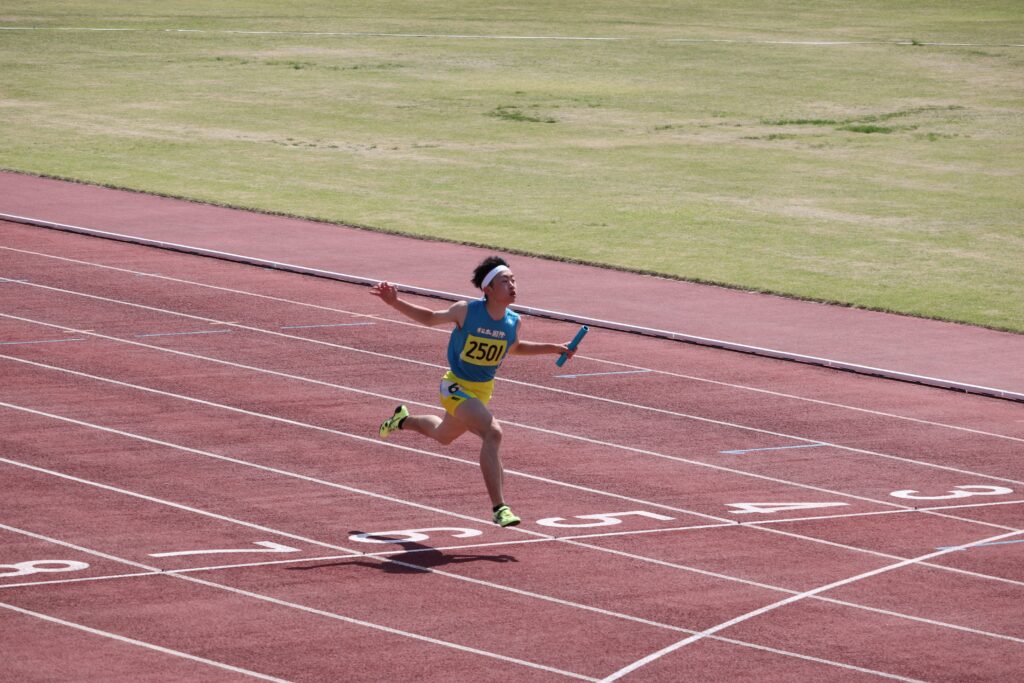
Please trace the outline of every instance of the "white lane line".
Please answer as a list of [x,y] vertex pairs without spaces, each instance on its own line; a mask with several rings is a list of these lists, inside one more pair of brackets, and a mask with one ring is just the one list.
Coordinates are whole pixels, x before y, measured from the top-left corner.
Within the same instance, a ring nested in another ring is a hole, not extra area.
[[[829,445],[845,451],[889,459],[914,465],[951,471],[963,474],[1024,485],[1024,482],[903,457],[754,427],[737,423],[725,421],[598,396],[499,377],[496,381],[533,389],[537,389],[575,398],[584,399],[709,424],[808,443]],[[209,323],[227,325],[235,328],[357,353],[442,370],[448,366],[358,348],[323,340],[318,340],[250,326],[198,316],[181,312],[44,285],[30,284],[28,286],[78,297],[106,302]],[[6,318],[47,326],[78,334],[86,334],[130,344],[136,343],[128,340],[64,326],[7,314],[0,314]],[[174,352],[169,349],[160,349],[167,352]],[[265,372],[271,371],[256,369]]]
[[261,680],[279,683],[289,683],[286,679],[277,678],[250,670],[205,658],[151,643],[105,631],[16,606],[11,604],[0,602],[0,608],[66,627],[78,630],[94,635],[180,658]]
[[[774,478],[716,465],[660,453],[587,438],[505,420],[507,424],[589,443],[606,446],[641,454],[650,455],[675,461],[688,463],[707,468],[730,472],[751,478],[770,481],[821,492],[826,492],[830,494],[898,508],[904,508],[909,507],[888,501],[884,501],[862,496],[822,488]],[[156,350],[167,353],[205,360],[262,373],[296,380],[335,388],[365,395],[369,395],[390,400],[402,402],[402,399],[387,396],[353,388],[321,381],[255,367],[188,353],[104,335],[85,330],[79,330],[63,326],[0,313],[0,317],[9,318],[78,333],[87,334],[96,337],[127,344]],[[157,390],[107,379],[86,374],[24,360],[19,358],[0,354],[0,358],[28,364],[69,373],[131,387],[146,391],[161,393]],[[1014,483],[1024,484],[1024,483],[1004,478],[963,471],[955,468],[908,460],[908,462],[946,470],[951,470],[965,474]],[[966,520],[938,512],[932,512],[928,514],[966,521],[974,524],[990,526],[994,528],[1009,528],[1004,526],[972,519]],[[422,405],[435,410],[436,406],[409,401],[404,401],[409,404]],[[302,423],[294,423],[301,426],[326,431],[332,431]],[[690,513],[722,521],[724,518],[698,513]],[[407,449],[416,452],[421,452],[436,457],[447,457],[416,449]],[[173,394],[168,394],[175,397],[204,403],[200,400]],[[257,415],[261,417],[289,422],[280,418],[259,414]],[[379,441],[353,435],[348,436],[378,443]],[[231,410],[240,410],[219,404],[208,404]],[[423,365],[432,365],[416,361],[409,361]],[[376,356],[384,355],[373,352],[366,352]],[[859,450],[846,447],[836,446],[848,450]],[[517,473],[521,476],[534,476],[523,473]],[[456,458],[448,458],[460,462],[466,462]],[[905,459],[894,456],[885,456],[903,460]],[[563,482],[562,485],[569,486],[574,486]],[[706,418],[697,418],[704,421]]]
[[814,443],[810,444],[806,444],[770,447],[757,448],[738,450],[733,450],[719,451],[723,454],[744,454],[754,452],[769,451],[788,450],[810,448],[828,446],[828,444],[820,443]]
[[345,327],[368,326],[376,325],[372,322],[358,322],[354,323],[319,324],[309,325],[295,325],[283,326],[279,329],[302,329],[325,328]]
[[[883,411],[802,396],[756,387],[717,380],[665,370],[654,369],[650,371],[662,375],[702,383],[719,386],[818,405],[899,420],[922,425],[1011,441],[1024,443],[1024,438],[940,422],[891,413]],[[592,358],[578,355],[577,357],[625,368],[648,369],[644,367],[610,360]]]
[[574,679],[597,682],[595,678],[537,663],[419,634],[390,627],[384,625],[366,621],[249,591],[183,574],[172,574],[176,578],[250,598],[367,628],[447,648],[497,660]]
[[[1024,540],[1013,540],[1011,541],[999,541],[995,542],[978,544],[977,546],[972,546],[975,548],[1004,545],[1017,544],[1024,543]],[[966,550],[966,548],[951,546],[937,547],[936,550]]]
[[539,664],[414,633],[330,612],[213,582],[175,572],[162,572],[155,568],[80,546],[61,540],[24,530],[0,524],[1,528],[60,546],[72,548],[85,554],[97,556],[133,566],[149,569],[162,576],[206,586],[292,609],[423,642],[486,657],[583,680],[596,681],[597,679],[565,671]]
[[941,556],[950,552],[967,549],[983,543],[989,543],[1024,533],[1024,531],[1018,530],[954,547],[926,554],[917,558],[909,559],[836,581],[773,603],[726,621],[664,648],[630,664],[602,679],[602,683],[610,683],[692,643],[748,620],[801,600],[875,576]]
[[[487,520],[480,520],[437,508],[296,473],[152,438],[129,432],[0,401],[0,407],[11,409],[171,449],[275,474],[411,507],[456,517],[460,519],[487,524]],[[846,517],[919,512],[926,512],[930,508],[905,509],[769,520],[755,522],[743,522],[743,526],[785,535],[815,543],[837,547],[859,553],[900,560],[905,558],[893,555],[760,526],[779,523],[826,520]],[[736,526],[736,521],[727,519],[719,523],[645,530],[589,533],[558,537],[557,540],[571,540],[584,541],[616,536],[645,534],[671,531]],[[941,570],[994,581],[1023,585],[1024,583],[1001,577],[988,575],[943,565],[927,565]],[[537,534],[538,538],[505,542],[452,546],[448,549],[483,547],[516,543],[526,543],[557,539],[545,534]],[[632,502],[651,507],[687,513],[691,511],[637,498],[627,498]],[[1008,501],[967,504],[949,507],[958,508],[981,507],[1010,504],[1024,501]],[[617,498],[625,497],[596,490],[590,492]],[[362,554],[366,556],[390,554],[385,552]],[[470,460],[464,463],[474,465]]]
[[66,338],[64,339],[47,339],[39,340],[17,341],[12,341],[0,342],[0,346],[25,345],[55,343],[87,341],[83,338]]
[[[453,514],[437,508],[369,491],[276,468],[261,465],[132,433],[1,401],[0,407],[16,410],[97,430],[232,463],[254,468],[280,475],[412,507],[426,511]],[[179,395],[88,375],[74,371],[68,373],[197,403],[207,406],[314,430],[398,450],[450,461],[477,468],[479,462],[369,438],[359,435],[236,408]],[[512,469],[504,469],[507,475],[520,477],[582,492],[709,519],[732,526],[740,524],[735,520],[723,518],[686,509],[538,476]],[[490,526],[490,521],[459,514],[458,518]],[[58,369],[32,362],[27,363],[50,369]],[[512,531],[523,533],[523,528],[513,528]]]
[[[140,276],[145,276],[181,284],[291,305],[366,318],[385,323],[409,327],[440,335],[448,335],[447,331],[434,328],[428,328],[413,322],[320,305],[168,276],[153,273],[149,273],[50,254],[0,245],[0,249],[100,269]],[[933,421],[775,391],[766,389],[663,370],[643,367],[600,358],[578,355],[577,357],[609,365],[647,371],[661,375],[799,401],[936,427],[1024,443],[1024,437],[1016,437],[955,425]]]
[[147,571],[145,572],[139,572],[122,574],[94,576],[81,578],[72,578],[52,580],[48,580],[28,581],[20,583],[0,584],[0,590],[27,587],[70,584],[133,578],[145,576],[154,576],[163,572],[157,571]]
[[[404,556],[412,553],[404,549],[387,553],[368,554],[362,558],[394,563],[407,568],[510,593],[555,604],[658,628],[695,635],[694,630],[567,600],[491,582],[472,578],[433,568],[428,568],[385,556],[395,554]],[[642,556],[583,543],[570,543],[575,546],[598,552],[610,553],[632,559],[757,587],[770,591],[792,594],[796,591],[689,567]],[[845,669],[858,671],[896,680],[911,680],[906,678],[841,662],[811,656],[729,638],[710,636],[714,639],[747,648],[756,649]],[[1015,640],[1011,637],[969,628],[835,600],[826,600],[845,606],[867,611],[996,638]],[[350,560],[357,559],[349,555],[326,558],[302,558],[208,568],[190,568],[161,572],[166,575],[185,574],[227,568],[291,564],[296,565],[332,559]],[[74,548],[80,551],[142,567],[146,566],[125,560],[12,527],[4,527],[9,530]],[[546,534],[536,534],[545,538],[516,541],[516,545],[541,541],[560,541]],[[499,543],[473,545],[469,547],[495,546]],[[459,549],[467,546],[458,546],[450,549]],[[92,580],[100,580],[106,577],[97,577]]]
[[[337,430],[217,403],[99,376],[1,354],[2,359],[146,392],[299,427],[350,438],[364,442],[451,461],[477,467],[478,463],[472,460],[455,457]],[[601,446],[605,446],[643,455],[649,455],[754,479],[781,484],[904,510],[914,509],[907,505],[794,482],[646,450],[577,436],[503,420],[504,424],[518,426]],[[629,497],[506,468],[506,474],[530,479],[599,495],[617,498],[722,522],[730,521],[726,518],[658,503],[652,503]],[[394,397],[383,396],[360,390],[311,380],[315,384],[323,384],[404,403],[437,409],[436,406]],[[275,374],[279,373],[204,357],[197,357],[251,370]],[[962,520],[978,525],[1008,528],[977,520]],[[175,354],[196,357],[192,354],[155,347],[148,347]],[[14,404],[1,404],[18,410]]]
[[[436,405],[386,395],[333,383],[245,365],[230,361],[129,340],[44,322],[29,318],[0,313],[0,317],[15,319],[21,322],[34,324],[79,334],[86,334],[93,337],[159,351],[166,353],[213,362],[217,364],[254,372],[351,392],[415,405],[437,411]],[[883,501],[841,492],[816,486],[780,479],[723,466],[660,453],[586,437],[524,424],[503,419],[505,424],[543,433],[599,445],[603,445],[627,452],[651,456],[741,475],[747,477],[806,488],[817,492],[894,507],[907,507],[887,501]],[[859,450],[846,446],[820,441],[811,441],[828,445],[834,445],[837,449],[870,455],[876,455],[916,465],[983,478],[1024,485],[1024,481],[964,470],[952,467]],[[14,356],[0,354],[0,357],[41,367],[117,384],[117,381],[55,367],[39,364]],[[737,427],[810,442],[812,439],[781,434],[739,425],[732,425]],[[588,397],[603,401],[620,404],[632,407],[632,403],[568,392],[560,392],[580,397]],[[120,383],[130,387],[147,391],[159,392],[157,390],[126,383]],[[646,409],[651,411],[683,417],[693,417],[656,409]],[[442,367],[435,364],[414,360],[414,364],[438,368]],[[724,424],[717,421],[694,417],[697,421]],[[370,351],[366,351],[372,355],[388,357],[396,357]],[[330,344],[345,349],[350,348],[335,344]],[[380,440],[356,437],[377,442]],[[185,398],[176,394],[169,394],[179,398]],[[219,408],[228,408],[221,405],[217,404]],[[311,341],[298,337],[306,341]]]
[[[911,509],[906,505],[896,503],[747,472],[727,467],[641,449],[504,420],[506,424],[596,445],[609,447],[634,453],[652,456],[756,479],[901,509]],[[380,440],[269,415],[245,410],[107,378],[0,354],[0,358],[34,366],[188,401],[311,429],[350,437],[362,441],[380,444]],[[344,386],[198,355],[89,332],[84,332],[97,337],[177,355],[204,360],[253,371],[358,393],[433,409],[437,406],[379,394]],[[388,443],[390,447],[464,463],[475,464],[470,461],[427,451]],[[505,471],[509,473],[582,490],[590,490],[583,487],[510,470]],[[63,329],[64,327],[0,313],[0,317],[6,317]],[[1006,527],[978,520],[966,519],[962,520],[974,524],[1006,529]],[[726,518],[690,511],[682,512],[721,521]],[[975,475],[1015,483],[1011,480],[984,475]],[[936,512],[928,514],[950,517],[941,513]]]
[[[392,562],[411,569],[438,574],[448,578],[509,592],[519,595],[555,603],[618,618],[655,625],[692,634],[693,630],[646,620],[580,603],[576,603],[545,595],[490,582],[479,580],[440,570],[423,568],[413,563],[406,563],[396,559],[383,557],[387,552],[363,556],[383,562]],[[556,538],[547,534],[524,530],[522,531],[542,538],[533,540],[564,541],[569,545],[604,553],[608,553],[647,563],[673,568],[688,572],[752,586],[771,591],[793,594],[797,591],[771,585],[656,559],[582,542]],[[1024,640],[1005,635],[910,615],[827,598],[819,599],[853,608],[984,636],[1024,643]],[[304,557],[291,561],[273,561],[261,563],[249,563],[245,566],[276,564],[305,564],[313,560]],[[205,571],[201,568],[176,570],[180,573]],[[409,551],[397,551],[389,554],[406,555]],[[34,468],[58,476],[63,475],[38,468]],[[446,511],[441,511],[452,516],[462,516]],[[146,564],[132,563],[145,569]],[[790,653],[797,657],[806,658],[807,656]],[[830,660],[814,660],[830,664]],[[134,494],[114,489],[127,495]],[[343,559],[356,559],[350,555]],[[839,663],[834,663],[839,666],[849,666]],[[104,556],[117,560],[110,555]],[[15,531],[19,531],[11,527],[6,527]],[[480,546],[497,544],[479,544]],[[779,653],[787,654],[784,650]]]
[[[799,591],[723,574],[651,557],[586,543],[559,539],[567,544],[599,551],[646,563],[733,582],[767,590],[784,593],[794,596],[800,595]],[[811,599],[871,613],[884,615],[918,623],[923,623],[948,629],[1020,644],[1024,644],[1024,638],[993,632],[908,614],[814,594],[805,596]],[[915,563],[940,569],[943,565],[934,565],[918,559],[895,558],[901,563]],[[1024,531],[1017,530],[1009,533],[1024,533]]]
[[575,374],[567,374],[555,375],[556,378],[570,378],[591,377],[598,376],[619,375],[636,374],[649,373],[652,371],[637,369],[639,370],[618,371],[598,372]]
[[0,463],[21,468],[112,492],[183,511],[250,528],[264,533],[276,535],[310,544],[350,553],[355,557],[363,554],[359,551],[332,544],[326,543],[302,536],[252,523],[185,505],[108,485],[67,474],[6,458],[0,456]]
[[[602,547],[579,541],[573,541],[571,537],[557,539],[547,534],[535,532],[524,529],[518,530],[536,537],[540,537],[531,540],[554,540],[567,542],[568,544],[599,552],[618,555],[639,561],[673,568],[732,582],[737,582],[768,590],[790,593],[795,593],[792,590],[718,573],[678,564],[658,560],[648,557]],[[827,598],[820,598],[827,601],[861,610],[876,612],[905,619],[973,633],[994,638],[1014,640],[1013,637],[966,627],[885,610]],[[893,556],[825,541],[826,545],[845,548],[851,551],[885,557],[889,559],[904,559]],[[946,567],[942,565],[928,565],[936,568],[974,576],[985,579],[1002,580],[998,577],[991,577]],[[438,570],[437,573],[459,580],[474,581],[470,579]],[[494,588],[516,592],[517,590],[497,584],[485,584]],[[443,510],[438,510],[444,514],[461,518],[466,516]],[[806,537],[802,539],[817,542],[823,542],[812,537]],[[546,599],[546,596],[539,594],[532,595],[539,599]],[[803,538],[798,535],[781,532],[785,535]],[[580,605],[580,609],[590,609],[590,606]],[[595,538],[604,534],[589,535],[589,538]],[[399,503],[417,505],[396,499]],[[182,449],[195,453],[194,449]],[[420,569],[416,564],[409,567]],[[684,629],[688,634],[693,631]],[[376,497],[380,494],[368,494]],[[1003,580],[1010,583],[1016,583],[1009,580]],[[630,618],[627,614],[622,618]],[[243,460],[238,462],[245,464]],[[709,526],[719,526],[717,525],[705,525]]]
[[193,331],[171,332],[149,333],[136,334],[135,337],[139,338],[158,337],[181,336],[197,335],[222,334],[231,333],[233,330],[205,330],[203,331]]

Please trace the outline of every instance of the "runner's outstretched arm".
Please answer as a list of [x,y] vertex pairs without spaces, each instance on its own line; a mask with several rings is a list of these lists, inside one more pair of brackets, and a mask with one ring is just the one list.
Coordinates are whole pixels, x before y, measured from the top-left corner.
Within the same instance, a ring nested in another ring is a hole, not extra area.
[[395,286],[387,282],[381,282],[371,288],[370,293],[380,298],[385,303],[415,322],[431,327],[447,323],[453,323],[461,327],[465,320],[468,303],[464,301],[454,303],[447,309],[435,311],[408,302],[398,297],[398,291]]

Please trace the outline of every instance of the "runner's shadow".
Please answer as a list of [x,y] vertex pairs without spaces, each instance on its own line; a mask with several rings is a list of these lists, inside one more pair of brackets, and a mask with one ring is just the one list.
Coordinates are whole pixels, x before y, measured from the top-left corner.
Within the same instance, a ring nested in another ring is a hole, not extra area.
[[[386,573],[399,574],[413,574],[428,573],[431,569],[448,565],[475,562],[491,562],[498,563],[519,562],[516,557],[508,554],[492,555],[446,553],[429,546],[413,542],[395,540],[395,544],[401,546],[405,552],[389,556],[380,556],[378,561],[355,559],[301,567],[288,567],[293,571],[303,571],[336,567],[357,566],[382,570]],[[354,531],[350,534],[358,534],[363,532]]]

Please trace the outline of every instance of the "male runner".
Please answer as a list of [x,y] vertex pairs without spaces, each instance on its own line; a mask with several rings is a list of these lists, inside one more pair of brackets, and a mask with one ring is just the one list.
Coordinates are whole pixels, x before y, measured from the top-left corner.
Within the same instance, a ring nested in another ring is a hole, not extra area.
[[448,347],[449,370],[441,380],[440,401],[446,412],[443,418],[433,415],[411,415],[403,404],[380,426],[379,433],[383,439],[396,430],[412,430],[447,445],[469,430],[481,439],[480,464],[485,484],[493,506],[493,521],[503,527],[517,525],[521,521],[503,500],[503,470],[499,452],[503,430],[487,407],[491,397],[496,373],[506,355],[567,354],[570,359],[574,354],[567,345],[531,342],[521,339],[522,322],[519,315],[508,308],[516,299],[516,283],[514,275],[504,259],[494,256],[485,259],[475,270],[471,282],[484,293],[484,299],[457,302],[445,310],[433,311],[400,299],[396,288],[388,282],[380,282],[370,292],[408,318],[427,326],[454,324]]

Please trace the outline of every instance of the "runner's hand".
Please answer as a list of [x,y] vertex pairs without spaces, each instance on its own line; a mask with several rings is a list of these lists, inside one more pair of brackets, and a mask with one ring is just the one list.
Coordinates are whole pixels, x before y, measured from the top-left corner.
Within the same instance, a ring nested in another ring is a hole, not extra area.
[[387,282],[381,282],[372,287],[370,291],[371,294],[377,296],[390,306],[394,305],[398,298],[398,291],[395,286]]

